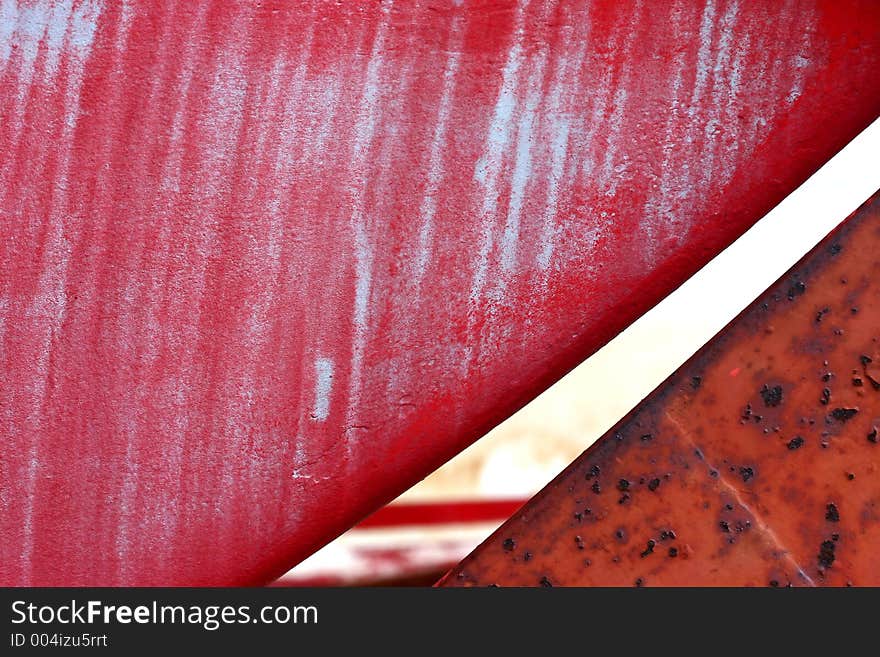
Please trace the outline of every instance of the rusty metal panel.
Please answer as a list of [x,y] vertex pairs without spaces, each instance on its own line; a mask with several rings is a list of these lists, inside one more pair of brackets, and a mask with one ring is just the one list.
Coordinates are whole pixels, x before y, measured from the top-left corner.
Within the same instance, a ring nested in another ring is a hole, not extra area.
[[877,557],[880,541],[880,195],[874,196],[643,402],[443,579],[443,585],[757,585],[880,585]]
[[770,209],[880,114],[880,4],[855,0],[622,2],[618,0],[228,1],[0,0],[0,584],[242,584],[268,581],[420,479],[530,399],[642,314]]

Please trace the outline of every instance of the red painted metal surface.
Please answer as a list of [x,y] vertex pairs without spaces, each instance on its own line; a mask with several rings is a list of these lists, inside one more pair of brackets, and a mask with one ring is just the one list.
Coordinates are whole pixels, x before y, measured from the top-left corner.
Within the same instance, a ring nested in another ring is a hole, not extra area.
[[877,433],[880,421],[880,195],[876,195],[624,419],[443,579],[446,585],[835,585],[880,585],[876,555],[880,545],[880,446]]
[[853,1],[623,3],[538,0],[515,2],[116,2],[93,0],[1,0],[0,5],[0,417],[0,582],[8,584],[241,584],[269,580],[448,459],[613,336],[754,222],[880,113],[880,5]]

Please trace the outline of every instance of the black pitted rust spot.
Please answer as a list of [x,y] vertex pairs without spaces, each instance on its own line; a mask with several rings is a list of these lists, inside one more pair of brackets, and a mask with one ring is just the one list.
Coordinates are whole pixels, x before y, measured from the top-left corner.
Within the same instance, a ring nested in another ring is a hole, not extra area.
[[627,480],[622,478],[618,481],[617,486],[618,490],[622,491],[626,491],[629,490],[630,484],[631,483]]
[[730,533],[730,529],[728,521],[722,520],[719,522],[719,526],[722,532],[726,533]]
[[586,480],[590,480],[599,476],[600,472],[600,469],[598,465],[592,465],[589,470],[585,476]]
[[701,385],[702,381],[702,377],[700,376],[693,376],[691,379],[691,387],[695,390],[697,390]]
[[826,512],[825,517],[827,521],[834,522],[839,522],[840,518],[839,513],[837,506],[833,503],[829,503],[826,507]]
[[851,472],[850,472],[846,474],[847,478],[849,481],[853,481],[855,478],[855,474]]
[[878,427],[874,426],[876,427],[872,427],[872,430],[868,433],[867,438],[869,442],[876,444],[878,443]]
[[672,530],[661,530],[660,537],[661,541],[664,541],[668,539],[675,539],[677,534]]
[[640,441],[645,442],[652,440],[653,436],[649,433],[647,433],[640,436]]
[[817,312],[816,317],[815,319],[816,323],[821,323],[822,319],[824,315],[830,312],[830,308],[826,307]]
[[744,482],[747,482],[755,476],[753,468],[749,467],[739,467],[739,473]]
[[629,501],[631,497],[629,493],[625,492],[619,499],[617,503],[622,505]]
[[508,552],[512,551],[516,548],[516,543],[514,539],[510,538],[506,538],[502,544],[503,549]]
[[836,243],[830,246],[829,250],[832,256],[833,255],[837,255],[841,252],[842,248],[840,244]]
[[835,559],[835,550],[836,546],[833,540],[827,540],[822,542],[818,556],[818,560],[820,567],[825,568],[831,567]]
[[778,588],[779,586],[779,582],[776,580],[770,580],[769,585],[770,587],[774,588]]
[[615,536],[618,540],[623,541],[625,540],[625,533],[623,529],[617,529],[615,532]]
[[530,551],[526,551],[523,556],[524,561],[530,561],[533,555],[532,554]]
[[648,540],[647,543],[646,548],[640,555],[642,559],[653,553],[656,544],[654,540]]
[[678,556],[678,549],[675,547],[670,547],[668,552],[669,556],[674,558]]
[[781,385],[770,386],[764,385],[760,392],[762,399],[767,407],[776,407],[782,402],[783,396],[783,389]]
[[644,582],[643,578],[637,578],[635,581],[634,586],[638,588],[643,587],[644,583]]
[[863,387],[864,383],[861,377],[856,376],[852,378],[852,383],[854,387]]
[[596,494],[600,494],[601,490],[601,488],[599,482],[594,482],[591,487],[591,490]]
[[870,364],[874,360],[869,356],[865,355],[861,355],[860,357],[860,361],[863,366]]
[[835,408],[831,413],[831,417],[840,422],[846,422],[851,419],[859,412],[859,408]]
[[797,436],[790,440],[787,446],[789,450],[797,450],[805,444],[805,440],[801,436]]
[[648,484],[648,487],[650,491],[656,491],[660,485],[661,482],[659,478],[652,478]]
[[790,301],[804,293],[806,289],[806,285],[801,281],[795,281],[789,289],[787,295],[787,296]]
[[821,376],[823,382],[829,382],[833,376],[833,373],[829,372],[827,372]]
[[547,577],[548,576],[542,576],[541,580],[540,581],[540,585],[543,587],[551,588],[554,586],[553,585]]
[[823,389],[822,394],[819,402],[823,405],[828,405],[830,401],[831,393],[830,389],[826,387]]

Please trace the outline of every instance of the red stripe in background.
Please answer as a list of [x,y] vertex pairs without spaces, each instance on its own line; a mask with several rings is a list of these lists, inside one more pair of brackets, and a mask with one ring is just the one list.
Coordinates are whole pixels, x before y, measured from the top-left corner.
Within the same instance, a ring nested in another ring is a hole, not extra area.
[[778,3],[691,0],[635,5],[611,0],[419,2],[140,2],[22,0],[3,3],[0,39],[0,391],[0,583],[8,585],[231,585],[267,582],[418,481],[563,375],[692,275],[880,114],[880,4],[849,0]]
[[357,528],[362,529],[386,527],[397,527],[409,525],[433,525],[459,523],[473,523],[505,520],[512,516],[527,500],[518,498],[493,500],[419,503],[401,503],[389,505],[369,516],[358,524]]

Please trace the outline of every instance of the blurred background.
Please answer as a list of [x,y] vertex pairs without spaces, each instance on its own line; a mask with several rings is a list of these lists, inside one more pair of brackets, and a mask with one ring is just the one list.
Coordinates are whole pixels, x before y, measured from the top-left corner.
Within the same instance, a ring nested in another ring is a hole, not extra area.
[[880,187],[880,124],[878,120],[734,244],[643,317],[524,408],[417,485],[284,575],[276,584],[288,586],[344,585],[430,585],[471,551],[517,509],[609,429]]

